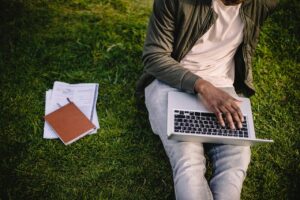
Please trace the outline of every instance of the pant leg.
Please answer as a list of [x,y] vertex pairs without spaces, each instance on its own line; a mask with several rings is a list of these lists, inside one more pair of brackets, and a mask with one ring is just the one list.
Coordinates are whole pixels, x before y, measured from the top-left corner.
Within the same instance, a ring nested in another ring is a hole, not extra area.
[[159,135],[171,164],[172,167],[174,184],[176,199],[181,200],[208,200],[212,199],[212,195],[204,175],[206,170],[206,163],[204,155],[204,149],[202,143],[182,142],[172,140],[168,140],[167,135],[167,92],[176,90],[156,80],[145,89],[146,105],[148,110],[150,123],[154,133]]
[[[213,196],[215,200],[236,200],[240,199],[241,190],[242,188],[243,182],[246,176],[246,172],[249,164],[251,155],[250,146],[220,145],[222,144],[206,144],[208,148],[207,153],[210,158],[212,162],[213,170],[212,178],[210,182],[210,188],[212,192]],[[238,97],[233,88],[221,88],[235,98]]]
[[208,144],[209,148],[208,152],[207,152],[212,162],[213,167],[213,171],[212,178],[210,182],[210,186],[213,196],[215,200],[236,200],[240,199],[240,196],[243,182],[246,176],[246,172],[250,161],[250,156],[251,154],[249,146],[219,145],[221,144]]

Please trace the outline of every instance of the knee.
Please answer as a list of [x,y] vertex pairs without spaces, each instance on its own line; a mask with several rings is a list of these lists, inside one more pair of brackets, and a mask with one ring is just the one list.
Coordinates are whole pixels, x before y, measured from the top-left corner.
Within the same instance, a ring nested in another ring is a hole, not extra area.
[[251,155],[251,151],[249,146],[238,146],[224,145],[217,149],[217,151],[213,157],[213,164],[216,171],[221,170],[223,171],[233,169],[240,171],[242,171],[246,173],[248,166],[250,162]]
[[176,179],[179,177],[183,177],[196,175],[199,179],[199,177],[204,177],[204,176],[206,169],[206,160],[204,154],[203,147],[200,145],[203,145],[198,143],[178,142],[180,143],[176,144],[176,148],[170,148],[168,154],[173,171],[174,179]]
[[246,176],[246,172],[251,159],[251,151],[249,146],[244,147],[240,146],[236,146],[234,150],[233,149],[234,153],[231,160],[233,161],[231,165],[233,165],[230,167],[236,168],[244,172]]

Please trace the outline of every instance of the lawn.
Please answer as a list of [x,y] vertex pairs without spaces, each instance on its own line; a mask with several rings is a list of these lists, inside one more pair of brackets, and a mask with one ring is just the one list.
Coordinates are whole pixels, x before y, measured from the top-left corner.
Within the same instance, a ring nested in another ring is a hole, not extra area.
[[[148,18],[151,11],[152,0],[0,0],[0,114],[0,199],[174,199],[172,176],[168,160],[158,137],[152,134],[147,118],[147,112],[138,106],[134,94],[135,83],[142,71],[141,56]],[[265,199],[299,199],[300,179],[300,129],[300,91],[299,40],[300,6],[298,0],[281,0],[277,10],[264,25],[254,60],[254,76],[257,93],[252,99],[256,131],[257,135],[262,138],[272,138],[275,142],[271,144],[258,145],[252,148],[252,159],[242,193],[242,199],[248,200]],[[46,140],[42,138],[45,95],[46,90],[50,89],[56,80],[72,83],[89,82],[99,83],[99,93],[97,108],[101,129],[94,135],[86,137],[69,146],[64,146],[60,140]]]

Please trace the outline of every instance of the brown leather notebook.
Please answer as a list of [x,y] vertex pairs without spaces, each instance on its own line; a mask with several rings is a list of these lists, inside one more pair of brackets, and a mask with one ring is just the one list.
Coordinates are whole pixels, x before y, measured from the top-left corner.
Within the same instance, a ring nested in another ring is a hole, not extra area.
[[71,144],[72,143],[86,135],[92,131],[96,128],[94,124],[87,118],[73,102],[69,102],[69,103],[64,106],[63,106],[51,113],[43,117],[46,121],[56,133],[65,145]]

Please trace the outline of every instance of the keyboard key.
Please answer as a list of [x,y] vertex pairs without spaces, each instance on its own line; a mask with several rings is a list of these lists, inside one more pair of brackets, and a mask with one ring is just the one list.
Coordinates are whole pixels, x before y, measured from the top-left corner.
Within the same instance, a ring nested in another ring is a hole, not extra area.
[[213,115],[215,114],[207,113],[201,113],[201,116],[208,117],[212,116]]
[[182,114],[178,115],[175,115],[175,119],[184,119],[186,117]]

